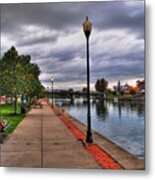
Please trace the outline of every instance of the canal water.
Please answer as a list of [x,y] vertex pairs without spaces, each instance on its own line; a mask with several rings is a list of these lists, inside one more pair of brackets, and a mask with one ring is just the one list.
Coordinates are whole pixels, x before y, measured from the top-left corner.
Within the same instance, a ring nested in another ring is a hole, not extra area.
[[[97,102],[91,103],[91,113],[92,129],[93,129],[102,135],[108,138],[125,149],[129,152],[135,155],[140,159],[144,159],[145,152],[144,151],[144,139],[145,133],[144,110],[144,106],[145,108],[144,102],[119,102],[105,101],[101,102],[99,101]],[[82,123],[87,124],[87,103],[79,100],[73,102],[72,104],[68,101],[64,101],[60,103],[60,102],[56,101],[56,104],[59,105],[66,107],[69,114],[70,114],[81,121]]]

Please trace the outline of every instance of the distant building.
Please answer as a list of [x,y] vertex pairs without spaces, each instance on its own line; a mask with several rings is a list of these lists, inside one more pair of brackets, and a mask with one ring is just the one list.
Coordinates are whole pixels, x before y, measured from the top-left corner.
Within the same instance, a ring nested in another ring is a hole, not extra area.
[[123,93],[125,94],[129,94],[130,92],[130,86],[126,83],[125,85],[121,86],[121,91],[125,92]]
[[130,86],[126,83],[125,85],[121,85],[120,81],[118,81],[118,86],[114,89],[116,89],[117,93],[122,94],[129,94],[130,90]]
[[145,94],[145,80],[140,80],[142,81],[138,80],[137,80],[136,84],[139,89],[138,94]]

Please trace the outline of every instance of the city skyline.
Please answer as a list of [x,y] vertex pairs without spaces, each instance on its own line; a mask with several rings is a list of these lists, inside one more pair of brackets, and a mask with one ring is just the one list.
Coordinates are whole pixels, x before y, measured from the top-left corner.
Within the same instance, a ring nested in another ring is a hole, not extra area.
[[111,2],[107,2],[82,2],[58,3],[12,4],[1,4],[1,56],[5,52],[12,46],[16,47],[20,54],[30,54],[33,62],[38,64],[42,72],[40,76],[41,81],[45,87],[50,86],[50,81],[51,75],[55,80],[55,86],[60,89],[67,88],[81,89],[82,87],[86,86],[86,72],[85,37],[82,28],[82,24],[87,14],[94,25],[90,39],[91,81],[91,88],[96,81],[96,80],[103,77],[109,81],[110,85],[115,84],[119,80],[123,83],[133,84],[136,80],[144,78],[144,1],[122,2],[115,1]]

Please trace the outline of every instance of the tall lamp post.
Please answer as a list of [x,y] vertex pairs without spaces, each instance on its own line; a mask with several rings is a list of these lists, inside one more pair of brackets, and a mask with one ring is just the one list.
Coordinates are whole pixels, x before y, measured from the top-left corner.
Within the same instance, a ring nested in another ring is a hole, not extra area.
[[52,109],[54,107],[54,103],[53,102],[54,97],[53,94],[54,96],[53,88],[54,84],[54,80],[55,79],[51,78],[51,83],[52,95]]
[[91,119],[90,104],[90,72],[89,57],[89,38],[92,28],[92,24],[89,20],[87,15],[86,19],[83,24],[83,30],[85,34],[86,38],[86,45],[87,61],[87,104],[88,102],[87,109],[88,107],[87,111],[88,115],[87,113],[87,131],[86,142],[89,143],[93,143],[93,139],[91,129]]

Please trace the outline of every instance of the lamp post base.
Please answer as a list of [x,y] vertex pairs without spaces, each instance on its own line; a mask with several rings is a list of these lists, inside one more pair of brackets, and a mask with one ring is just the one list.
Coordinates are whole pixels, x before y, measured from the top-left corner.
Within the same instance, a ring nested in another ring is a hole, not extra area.
[[86,142],[92,144],[93,142],[92,132],[91,131],[87,131]]

